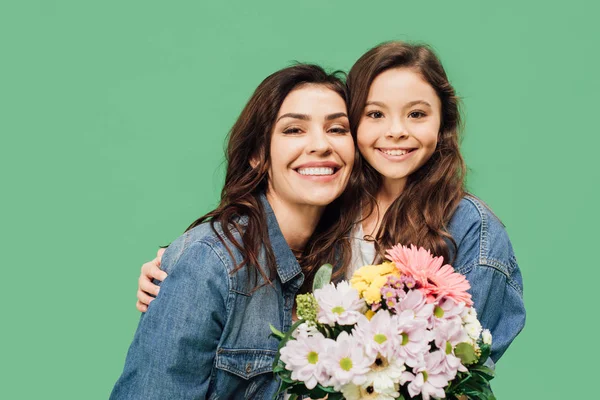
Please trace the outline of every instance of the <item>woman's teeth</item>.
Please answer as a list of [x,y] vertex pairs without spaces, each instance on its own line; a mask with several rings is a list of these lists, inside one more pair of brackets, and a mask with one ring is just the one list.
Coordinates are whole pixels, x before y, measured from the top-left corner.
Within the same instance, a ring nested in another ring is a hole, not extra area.
[[298,173],[302,175],[313,175],[317,176],[326,175],[333,175],[334,173],[334,168],[322,167],[320,168],[304,168],[298,169]]
[[381,149],[379,150],[388,155],[395,156],[399,156],[407,154],[410,151],[406,150],[393,150],[385,149]]

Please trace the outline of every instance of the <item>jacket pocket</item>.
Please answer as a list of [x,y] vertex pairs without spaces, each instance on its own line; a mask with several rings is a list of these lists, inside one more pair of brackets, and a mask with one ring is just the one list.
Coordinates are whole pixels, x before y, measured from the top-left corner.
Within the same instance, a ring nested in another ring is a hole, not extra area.
[[239,349],[229,349],[221,348],[217,350],[216,359],[216,367],[229,372],[245,380],[248,380],[258,375],[271,372],[273,363],[277,352],[273,350]]

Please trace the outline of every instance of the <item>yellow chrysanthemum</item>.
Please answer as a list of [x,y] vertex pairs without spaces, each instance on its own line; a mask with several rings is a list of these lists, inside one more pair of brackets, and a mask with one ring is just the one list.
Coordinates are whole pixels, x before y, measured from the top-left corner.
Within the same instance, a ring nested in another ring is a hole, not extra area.
[[381,301],[381,287],[386,283],[389,276],[393,276],[400,277],[400,273],[392,262],[385,262],[378,265],[367,265],[362,267],[354,273],[350,281],[352,287],[356,289],[364,300],[370,305]]

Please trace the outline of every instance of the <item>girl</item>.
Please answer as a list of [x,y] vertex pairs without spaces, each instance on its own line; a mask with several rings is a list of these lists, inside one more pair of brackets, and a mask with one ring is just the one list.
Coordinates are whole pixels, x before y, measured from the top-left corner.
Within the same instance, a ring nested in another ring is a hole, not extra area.
[[269,338],[269,322],[285,332],[291,326],[294,297],[304,281],[303,271],[293,254],[309,246],[315,262],[323,263],[332,259],[336,250],[349,260],[348,234],[353,221],[337,223],[339,211],[349,199],[347,195],[337,200],[347,185],[356,155],[347,115],[345,85],[336,76],[327,74],[317,66],[299,65],[276,72],[260,84],[231,130],[227,150],[227,173],[219,207],[199,219],[179,238],[170,245],[163,258],[162,267],[170,276],[162,283],[160,293],[141,319],[126,359],[124,370],[113,390],[111,399],[217,398],[272,398],[279,386],[270,373],[278,342]]
[[[509,239],[503,226],[485,204],[464,190],[465,165],[459,150],[460,116],[458,99],[439,60],[430,47],[390,41],[371,49],[358,60],[348,74],[347,85],[350,93],[349,112],[350,126],[361,155],[355,167],[359,178],[361,214],[356,216],[357,223],[352,232],[352,261],[347,271],[349,276],[360,266],[384,259],[384,250],[398,243],[423,246],[453,265],[456,270],[466,276],[471,285],[471,294],[482,325],[490,330],[494,336],[491,359],[497,361],[524,326],[525,312],[522,295],[522,278]],[[149,279],[160,278],[159,258],[143,265],[139,282],[138,309],[144,310],[155,290]]]

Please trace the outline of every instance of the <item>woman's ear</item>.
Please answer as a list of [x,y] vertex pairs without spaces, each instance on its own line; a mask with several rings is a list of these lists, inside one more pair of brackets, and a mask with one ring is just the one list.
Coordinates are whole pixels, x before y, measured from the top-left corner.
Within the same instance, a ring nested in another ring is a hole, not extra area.
[[251,156],[249,162],[250,166],[254,169],[261,165],[261,160],[264,160],[264,150],[260,149]]

